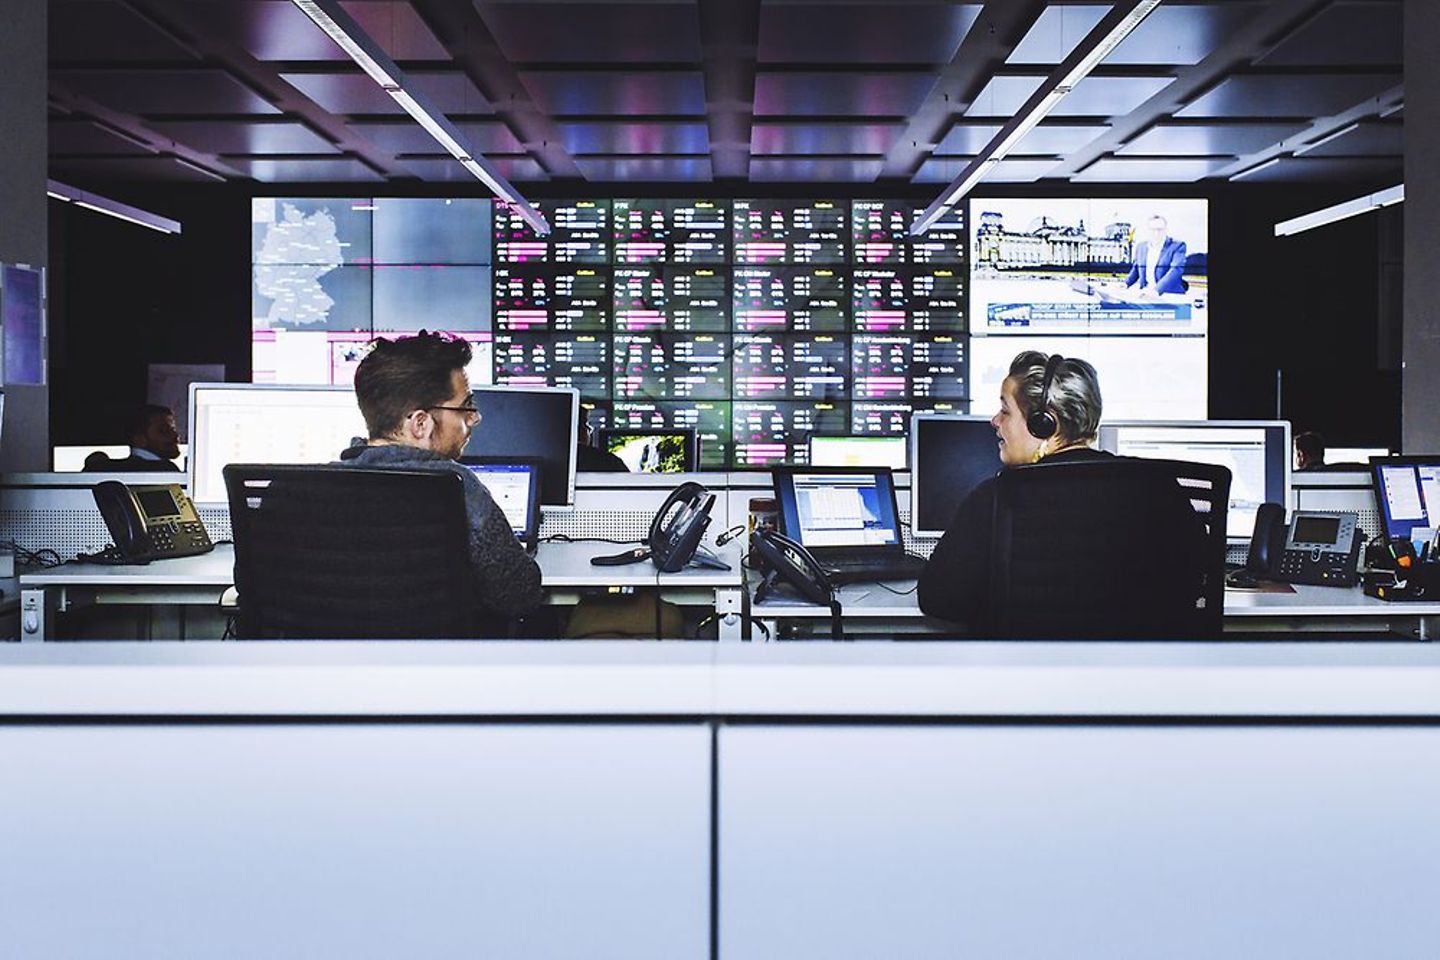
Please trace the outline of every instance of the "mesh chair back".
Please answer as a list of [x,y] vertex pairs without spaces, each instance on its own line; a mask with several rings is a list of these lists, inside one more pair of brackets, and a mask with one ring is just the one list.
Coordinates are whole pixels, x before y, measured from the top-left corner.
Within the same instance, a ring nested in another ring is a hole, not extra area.
[[341,466],[235,465],[224,467],[236,556],[235,575],[240,604],[238,636],[251,639],[367,639],[450,638],[472,636],[474,581],[470,560],[462,478],[450,473],[364,469]]
[[1230,471],[1225,467],[1169,461],[1115,458],[1089,462],[1040,464],[1003,470],[997,479],[992,588],[987,627],[992,634],[1007,637],[1055,639],[1218,639],[1223,611],[1223,572]]

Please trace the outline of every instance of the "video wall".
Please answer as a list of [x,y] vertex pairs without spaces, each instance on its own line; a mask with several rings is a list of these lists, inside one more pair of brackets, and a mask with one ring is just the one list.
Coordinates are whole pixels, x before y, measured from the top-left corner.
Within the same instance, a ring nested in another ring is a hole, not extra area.
[[[917,209],[906,201],[628,199],[539,202],[553,233],[540,238],[506,205],[480,199],[255,199],[252,216],[254,369],[257,382],[348,383],[371,338],[429,328],[463,335],[475,349],[472,383],[576,386],[596,427],[697,429],[703,469],[762,467],[779,462],[805,463],[810,435],[901,435],[915,409],[990,412],[1009,358],[1028,345],[1088,357],[1100,366],[1107,405],[1160,389],[1176,391],[1151,417],[1205,417],[1205,201],[1094,201],[974,201],[983,225],[969,235],[959,210],[916,240],[907,235]],[[1153,210],[1163,211],[1187,246],[1161,243],[1163,270],[1127,296],[1125,282]],[[1178,261],[1188,292],[1177,298],[1165,273]]]

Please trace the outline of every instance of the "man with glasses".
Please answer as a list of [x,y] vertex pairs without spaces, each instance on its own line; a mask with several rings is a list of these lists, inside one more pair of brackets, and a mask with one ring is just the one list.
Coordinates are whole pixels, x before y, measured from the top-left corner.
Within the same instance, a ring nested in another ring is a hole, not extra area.
[[341,456],[341,463],[361,467],[454,472],[463,478],[470,533],[470,555],[478,577],[478,603],[498,614],[512,618],[532,611],[544,601],[539,567],[525,552],[501,510],[474,474],[456,462],[481,418],[475,407],[465,369],[471,359],[471,347],[465,340],[421,331],[417,336],[377,340],[356,371],[355,394],[370,437],[357,439]]

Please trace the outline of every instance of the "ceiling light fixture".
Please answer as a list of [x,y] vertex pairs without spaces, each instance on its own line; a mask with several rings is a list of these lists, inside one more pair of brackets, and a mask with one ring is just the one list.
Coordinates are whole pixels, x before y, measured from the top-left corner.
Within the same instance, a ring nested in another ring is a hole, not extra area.
[[910,236],[920,236],[937,222],[975,186],[1047,115],[1159,5],[1162,0],[1129,0],[1116,5],[1035,91],[1016,115],[1012,117],[945,190],[925,210],[910,229]]
[[64,202],[72,202],[80,207],[120,219],[130,223],[168,234],[181,234],[183,225],[178,221],[53,180],[47,180],[46,196]]
[[1274,231],[1276,236],[1290,236],[1345,219],[1367,213],[1373,210],[1404,201],[1404,184],[1396,186],[1337,204],[1275,224]]
[[1357,122],[1349,124],[1318,139],[1308,142],[1294,150],[1294,156],[1301,156],[1324,145],[1359,129],[1360,124]]
[[552,231],[543,216],[477,151],[470,148],[464,135],[427,96],[412,83],[394,62],[364,31],[336,0],[292,0],[293,4],[340,46],[342,50],[436,141],[469,172],[483,183],[501,200],[513,206],[518,214],[540,235],[548,235]]

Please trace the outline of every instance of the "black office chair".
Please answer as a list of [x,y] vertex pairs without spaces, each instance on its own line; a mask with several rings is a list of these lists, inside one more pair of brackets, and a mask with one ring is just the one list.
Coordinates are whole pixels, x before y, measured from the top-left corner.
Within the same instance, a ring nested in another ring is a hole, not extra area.
[[474,576],[468,552],[468,530],[461,477],[449,473],[366,469],[349,467],[234,464],[224,467],[235,548],[235,582],[239,597],[238,636],[247,639],[433,639],[507,635],[503,623],[490,622],[474,608]]
[[1175,461],[1116,458],[1109,460],[1024,466],[1002,471],[997,479],[992,586],[986,628],[993,636],[1038,639],[1219,639],[1222,626],[1226,521],[1231,475],[1226,467]]

